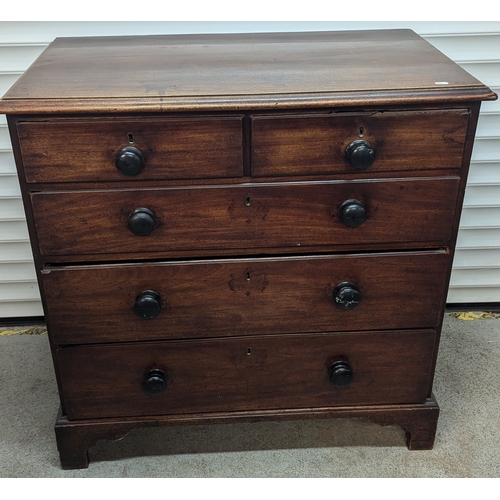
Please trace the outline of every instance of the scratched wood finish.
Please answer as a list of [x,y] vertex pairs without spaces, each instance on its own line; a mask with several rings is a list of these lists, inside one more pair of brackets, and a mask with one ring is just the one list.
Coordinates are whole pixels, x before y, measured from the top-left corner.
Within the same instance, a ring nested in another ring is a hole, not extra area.
[[[330,245],[333,250],[350,244],[385,243],[390,248],[399,242],[424,241],[440,241],[445,245],[451,236],[451,226],[459,181],[458,177],[402,180],[342,181],[257,185],[131,190],[102,190],[66,192],[40,192],[31,195],[40,251],[45,255],[98,254],[121,253],[124,260],[129,252],[143,252],[144,257],[151,253],[169,250],[198,250],[202,253],[208,249],[232,249],[244,252],[246,248],[291,247]],[[355,198],[366,207],[368,219],[356,228],[348,227],[339,219],[338,208],[343,202]],[[128,217],[138,207],[146,207],[155,214],[155,228],[148,236],[136,236],[128,228]],[[245,205],[248,196],[250,206]]]
[[[69,344],[261,334],[359,330],[400,328],[437,327],[442,303],[438,298],[444,295],[444,278],[448,257],[444,251],[366,254],[344,256],[292,257],[225,260],[170,263],[87,266],[72,266],[61,269],[56,268],[42,276],[53,337],[57,344]],[[135,298],[144,290],[153,290],[161,296],[162,310],[155,319],[144,319],[134,312]],[[335,305],[333,291],[336,285],[347,280],[358,286],[362,299],[355,309],[344,311]]]
[[[142,180],[222,178],[227,177],[242,177],[243,171],[242,116],[235,115],[231,117],[200,117],[171,119],[165,118],[115,120],[117,119],[39,122],[22,122],[17,125],[27,182],[59,182],[119,180],[132,182]],[[115,159],[120,148],[130,145],[129,134],[133,135],[133,146],[139,148],[144,156],[144,166],[138,174],[131,176],[124,175],[115,167]]]
[[[374,404],[425,403],[431,369],[431,360],[435,347],[436,333],[432,330],[343,334],[339,333],[199,340],[195,341],[117,344],[58,348],[57,355],[63,381],[62,392],[68,419],[106,417],[175,414],[189,412],[233,411]],[[328,366],[339,360],[348,361],[354,373],[354,380],[348,388],[337,388],[328,381]],[[143,377],[152,369],[162,369],[167,375],[167,390],[160,395],[150,396],[142,392]]]
[[[361,138],[370,143],[375,152],[375,161],[365,172],[377,172],[423,170],[429,171],[440,168],[460,169],[469,117],[468,110],[448,111],[356,113],[352,114],[294,115],[274,115],[253,117],[251,121],[252,133],[252,176],[280,176],[349,173],[356,171],[345,158],[345,150],[350,143]],[[365,171],[358,171],[361,178]]]
[[[494,99],[494,93],[411,30],[230,34],[114,37],[57,38],[6,95],[0,106],[0,113],[72,112],[77,113],[111,111],[115,113],[207,109],[213,110],[270,109],[328,106],[360,106]],[[445,81],[447,85],[435,83]]]

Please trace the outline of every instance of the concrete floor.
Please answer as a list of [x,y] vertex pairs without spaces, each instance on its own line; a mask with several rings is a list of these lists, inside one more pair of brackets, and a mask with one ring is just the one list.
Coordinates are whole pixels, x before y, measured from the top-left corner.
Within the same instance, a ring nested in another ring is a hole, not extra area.
[[46,335],[36,330],[31,334],[0,335],[0,477],[317,477],[430,477],[500,477],[500,319],[493,317],[464,321],[446,313],[435,379],[434,392],[441,409],[434,450],[409,452],[406,447],[404,432],[397,427],[381,427],[364,420],[328,420],[195,426],[134,430],[119,442],[100,441],[90,451],[90,465],[87,470],[61,471],[54,435],[53,426],[59,404]]

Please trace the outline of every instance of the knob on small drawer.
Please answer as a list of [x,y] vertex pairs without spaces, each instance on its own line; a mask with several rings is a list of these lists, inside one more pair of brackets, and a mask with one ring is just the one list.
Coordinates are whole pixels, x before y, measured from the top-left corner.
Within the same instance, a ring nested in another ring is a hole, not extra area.
[[333,293],[333,297],[336,305],[340,308],[345,310],[349,310],[353,309],[358,306],[361,300],[361,295],[358,288],[354,283],[350,282],[341,282],[334,288]]
[[367,217],[366,209],[360,201],[354,199],[350,199],[345,201],[340,205],[339,210],[339,216],[342,221],[346,226],[351,227],[357,227],[365,221]]
[[147,208],[136,208],[129,217],[128,223],[128,227],[132,233],[138,236],[144,236],[149,234],[153,231],[155,222],[155,216],[153,212]]
[[337,361],[329,367],[328,373],[330,382],[336,387],[344,388],[350,385],[353,381],[354,375],[352,368],[347,362],[343,361]]
[[367,168],[374,162],[375,158],[375,152],[371,145],[368,141],[364,140],[355,140],[348,145],[345,151],[345,156],[347,160],[351,165],[353,167],[360,170],[363,170]]
[[139,173],[143,166],[144,162],[144,157],[142,151],[136,147],[132,146],[125,146],[119,150],[117,154],[115,163],[116,167],[122,174],[130,176]]
[[161,298],[159,294],[154,291],[150,290],[145,290],[139,294],[136,298],[134,308],[135,312],[140,316],[145,319],[152,319],[156,317],[160,314],[161,310]]
[[167,384],[166,375],[164,371],[156,369],[149,371],[144,378],[142,385],[143,391],[148,395],[152,396],[156,396],[164,392],[167,388]]

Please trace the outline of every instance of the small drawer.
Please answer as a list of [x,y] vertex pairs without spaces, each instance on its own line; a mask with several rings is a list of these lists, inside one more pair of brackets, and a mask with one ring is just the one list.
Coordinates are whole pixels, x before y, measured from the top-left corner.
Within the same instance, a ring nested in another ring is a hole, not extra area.
[[63,182],[129,180],[189,179],[239,177],[243,176],[242,130],[242,116],[212,117],[156,119],[96,119],[37,122],[21,122],[17,125],[25,174],[27,182]]
[[444,300],[449,257],[444,250],[432,251],[298,257],[205,260],[177,262],[54,267],[45,269],[42,276],[52,339],[57,344],[75,344],[252,335],[261,334],[392,329],[405,328],[435,328],[439,324],[441,307]]
[[356,405],[423,403],[428,395],[437,335],[433,330],[414,331],[408,330],[399,332],[356,333],[348,334],[338,333],[182,341],[82,346],[58,348],[56,357],[62,388],[62,400],[69,419],[183,414],[274,409],[323,408]]
[[252,175],[257,177],[323,174],[338,174],[371,172],[375,173],[418,170],[426,171],[445,168],[460,169],[469,118],[468,110],[435,111],[351,113],[318,114],[306,116],[294,115],[272,115],[254,116],[251,121],[252,139],[251,167]]
[[56,191],[33,193],[31,197],[40,249],[43,255],[64,255],[115,254],[115,258],[122,260],[129,258],[128,254],[135,253],[144,258],[160,253],[186,251],[198,252],[202,257],[205,250],[230,250],[244,252],[248,249],[274,249],[285,248],[301,250],[327,245],[332,250],[354,248],[361,244],[384,244],[388,250],[404,242],[435,242],[445,246],[450,240],[459,183],[459,177],[430,178],[363,181],[325,181],[312,183],[248,184],[233,186],[195,187],[130,190]]

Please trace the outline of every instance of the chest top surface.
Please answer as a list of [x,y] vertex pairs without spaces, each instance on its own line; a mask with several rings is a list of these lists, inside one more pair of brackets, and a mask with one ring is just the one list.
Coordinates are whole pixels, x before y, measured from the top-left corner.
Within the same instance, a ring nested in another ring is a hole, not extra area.
[[0,113],[75,112],[198,110],[274,109],[306,106],[347,106],[361,104],[387,104],[441,102],[495,99],[493,92],[411,30],[365,31],[141,36],[69,38],[57,38],[6,94],[0,104]]

